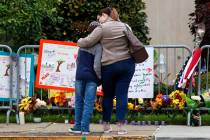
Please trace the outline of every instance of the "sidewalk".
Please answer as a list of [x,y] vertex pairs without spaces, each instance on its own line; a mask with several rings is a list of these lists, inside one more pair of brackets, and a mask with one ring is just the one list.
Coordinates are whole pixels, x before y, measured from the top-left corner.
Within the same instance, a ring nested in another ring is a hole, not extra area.
[[210,126],[191,127],[183,125],[176,125],[156,126],[152,125],[148,126],[127,125],[128,134],[121,136],[117,135],[117,129],[116,125],[111,125],[114,131],[109,134],[103,134],[103,130],[102,125],[98,124],[91,124],[91,134],[85,137],[80,135],[74,135],[69,133],[68,130],[69,127],[72,127],[72,125],[61,123],[28,123],[23,125],[11,124],[8,125],[4,124],[0,124],[0,140],[38,140],[86,140],[124,140],[154,140],[152,139],[159,140],[210,140]]
[[[12,140],[10,139],[19,140],[30,140],[34,139],[45,140],[74,140],[80,140],[85,137],[80,136],[82,135],[74,135],[69,133],[68,130],[69,127],[72,127],[72,125],[61,123],[28,123],[23,125],[13,124],[5,125],[7,124],[0,124],[0,139],[3,140]],[[117,129],[116,125],[112,125],[113,131],[111,134],[103,134],[103,129],[102,125],[96,124],[91,124],[90,128],[92,133],[90,135],[86,136],[85,139],[90,140],[105,140],[120,139],[125,140],[123,139],[146,140],[151,140],[154,132],[155,132],[158,127],[158,126],[147,126],[127,125],[126,127],[128,131],[128,134],[126,135],[121,136],[117,135]]]
[[206,126],[192,127],[181,125],[183,126],[177,125],[168,125],[166,126],[160,126],[156,132],[154,133],[155,137],[156,140],[192,140],[209,140],[210,138],[210,126]]

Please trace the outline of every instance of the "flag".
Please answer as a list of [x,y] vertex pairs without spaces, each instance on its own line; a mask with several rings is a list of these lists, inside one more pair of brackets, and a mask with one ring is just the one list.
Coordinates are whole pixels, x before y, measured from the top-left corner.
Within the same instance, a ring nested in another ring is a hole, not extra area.
[[180,88],[185,88],[186,86],[187,81],[189,80],[193,73],[201,57],[201,50],[199,47],[194,50],[192,55],[188,61],[186,67],[185,67],[181,77],[179,81],[178,86]]

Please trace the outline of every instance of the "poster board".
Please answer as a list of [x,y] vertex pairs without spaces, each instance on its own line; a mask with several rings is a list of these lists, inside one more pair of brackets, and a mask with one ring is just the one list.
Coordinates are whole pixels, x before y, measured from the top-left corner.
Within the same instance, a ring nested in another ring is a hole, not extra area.
[[[75,87],[76,67],[76,61],[78,53],[78,48],[76,43],[70,42],[40,39],[40,49],[38,59],[37,71],[36,78],[36,82],[35,86],[38,88],[53,89],[58,90],[62,90],[70,92],[74,92],[75,91]],[[101,89],[101,87],[97,87],[97,94],[100,95],[102,94]]]
[[[19,91],[21,96],[32,96],[32,91],[33,93],[32,87],[33,89],[34,75],[34,59],[33,55],[29,54],[23,54],[25,55],[20,55],[19,60],[20,68],[19,73],[20,71],[19,82]],[[10,57],[9,53],[1,52],[0,53],[0,66],[1,64],[0,71],[0,100],[8,100],[10,96],[10,65],[9,67],[10,61]],[[12,74],[13,78],[12,85],[12,97],[13,99],[17,98],[17,58],[14,53],[13,55],[12,53],[12,69],[13,67]]]
[[130,84],[129,88],[128,97],[129,98],[153,98],[154,94],[154,75],[153,77],[154,69],[154,48],[152,47],[146,47],[146,49],[149,55],[148,59],[144,62],[139,64],[136,64],[135,72]]
[[78,49],[77,44],[72,42],[57,41],[51,40],[47,40],[41,39],[40,42],[40,47],[39,52],[37,69],[36,86],[38,88],[54,89],[59,90],[63,90],[73,92],[74,90],[75,77],[76,69],[76,61]]

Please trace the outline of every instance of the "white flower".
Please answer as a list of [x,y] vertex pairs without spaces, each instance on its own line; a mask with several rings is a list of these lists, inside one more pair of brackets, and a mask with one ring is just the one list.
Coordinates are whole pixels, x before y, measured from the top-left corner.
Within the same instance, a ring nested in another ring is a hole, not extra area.
[[200,101],[201,100],[200,96],[191,96],[192,101],[193,100]]
[[70,100],[69,102],[68,100],[68,106],[72,107],[73,109],[75,106],[75,97],[71,97]]
[[139,104],[143,104],[143,98],[138,98],[138,102]]
[[33,108],[35,110],[39,108],[44,107],[46,106],[46,102],[42,100],[41,101],[38,97],[36,100],[36,102]]

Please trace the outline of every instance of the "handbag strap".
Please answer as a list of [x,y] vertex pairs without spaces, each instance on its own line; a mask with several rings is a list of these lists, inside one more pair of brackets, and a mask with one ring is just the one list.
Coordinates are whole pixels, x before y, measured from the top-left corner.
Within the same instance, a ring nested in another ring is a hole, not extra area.
[[132,30],[130,26],[128,24],[124,23],[125,26],[127,30],[131,31],[132,33]]

